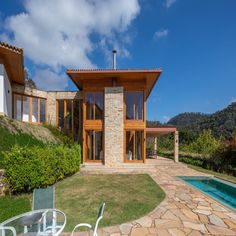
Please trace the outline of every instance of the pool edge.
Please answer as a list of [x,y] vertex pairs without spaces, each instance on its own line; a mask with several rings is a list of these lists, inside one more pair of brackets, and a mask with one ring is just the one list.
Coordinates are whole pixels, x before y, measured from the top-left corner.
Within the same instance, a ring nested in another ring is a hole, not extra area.
[[[220,200],[214,197],[209,194],[198,188],[193,185],[192,185],[187,182],[182,178],[180,177],[193,178],[208,178],[217,179],[217,181],[222,182],[226,182],[228,181],[219,179],[212,175],[213,176],[175,176],[175,178],[180,180],[181,182],[186,184],[188,186],[200,192],[207,197],[211,199],[215,202],[222,205],[224,207],[235,213],[236,213],[236,208],[234,208]],[[229,182],[231,186],[231,184],[233,183]],[[234,183],[235,186],[232,187],[236,187],[236,183],[235,185]]]

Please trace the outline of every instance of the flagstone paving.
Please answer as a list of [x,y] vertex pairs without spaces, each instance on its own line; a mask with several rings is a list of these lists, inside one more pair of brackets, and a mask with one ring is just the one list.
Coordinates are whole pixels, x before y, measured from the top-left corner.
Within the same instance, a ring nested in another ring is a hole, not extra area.
[[[204,175],[204,174],[191,169],[181,164],[178,166],[156,166],[147,170],[139,170],[138,173],[148,173],[162,188],[166,194],[165,200],[155,209],[147,215],[140,219],[120,225],[98,229],[98,236],[152,236],[156,235],[165,236],[179,236],[186,235],[190,236],[207,235],[236,235],[236,213],[227,208],[176,178],[176,176],[195,176]],[[82,236],[89,235],[88,233],[80,232],[76,234]]]

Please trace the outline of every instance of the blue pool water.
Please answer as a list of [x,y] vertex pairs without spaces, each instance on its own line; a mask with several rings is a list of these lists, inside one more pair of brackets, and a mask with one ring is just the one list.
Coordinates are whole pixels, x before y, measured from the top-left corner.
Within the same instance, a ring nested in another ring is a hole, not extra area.
[[216,200],[222,203],[235,210],[236,210],[236,184],[232,184],[228,182],[212,177],[192,177],[180,176],[182,177],[178,177],[190,185],[202,191]]

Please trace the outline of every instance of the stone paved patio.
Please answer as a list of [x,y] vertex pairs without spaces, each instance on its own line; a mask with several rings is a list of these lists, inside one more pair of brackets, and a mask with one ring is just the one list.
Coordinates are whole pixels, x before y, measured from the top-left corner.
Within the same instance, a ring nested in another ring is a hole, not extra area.
[[[150,236],[159,235],[161,236],[176,235],[180,236],[185,235],[193,236],[204,235],[236,235],[236,213],[230,210],[181,181],[174,177],[183,175],[190,176],[195,176],[204,175],[181,164],[174,166],[155,166],[148,169],[150,170],[138,170],[138,173],[147,173],[162,187],[166,194],[165,200],[154,210],[143,218],[124,224],[110,227],[100,228],[98,234],[100,236]],[[90,234],[81,232],[76,234],[77,235],[86,236]]]

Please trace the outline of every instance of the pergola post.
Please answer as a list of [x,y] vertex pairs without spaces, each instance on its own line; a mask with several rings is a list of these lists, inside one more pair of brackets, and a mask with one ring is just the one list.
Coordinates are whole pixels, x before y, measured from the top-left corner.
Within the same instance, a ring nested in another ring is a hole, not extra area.
[[177,162],[179,161],[179,135],[178,131],[175,131],[174,134],[174,161]]
[[157,136],[155,136],[154,139],[154,150],[156,156],[157,154]]

